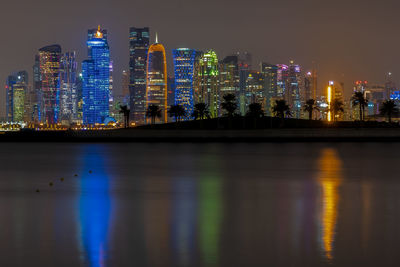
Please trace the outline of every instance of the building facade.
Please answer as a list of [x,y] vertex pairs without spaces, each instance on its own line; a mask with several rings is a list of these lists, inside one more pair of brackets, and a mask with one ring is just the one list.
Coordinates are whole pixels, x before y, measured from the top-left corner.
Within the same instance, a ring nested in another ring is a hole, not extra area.
[[60,83],[60,71],[61,49],[61,45],[52,45],[44,47],[39,50],[40,87],[40,96],[39,100],[40,104],[40,120],[45,123],[50,124],[54,124],[58,123],[59,117],[59,105]]
[[89,124],[104,123],[105,119],[109,116],[110,79],[110,56],[108,43],[99,26],[97,33],[95,34],[93,38],[87,41],[88,50],[90,53],[87,60],[82,63],[82,74],[83,84],[82,88],[83,98],[83,124]]
[[145,123],[146,101],[146,73],[148,53],[150,32],[148,27],[142,28],[131,27],[129,33],[129,50],[130,54],[129,67],[129,89],[130,97],[129,101],[130,109],[131,114],[130,119],[136,123],[141,124]]
[[60,73],[61,77],[60,80],[61,84],[60,89],[60,120],[63,124],[67,124],[77,121],[77,107],[78,103],[77,98],[77,69],[76,52],[68,52],[63,54],[61,58],[60,69]]
[[209,108],[211,118],[212,117],[217,117],[219,114],[219,106],[220,102],[219,93],[219,86],[218,81],[219,71],[218,60],[216,52],[210,49],[208,52],[202,53],[196,61],[195,74],[195,103],[205,103]]
[[166,123],[168,119],[167,112],[167,66],[165,48],[156,38],[156,42],[149,47],[147,60],[147,64],[146,91],[146,110],[150,105],[154,105],[158,106],[161,110],[161,122]]
[[185,109],[186,115],[186,119],[190,119],[193,112],[194,104],[193,84],[194,72],[194,68],[196,53],[195,49],[182,48],[172,50],[173,51],[174,73],[175,77],[175,105],[181,105]]

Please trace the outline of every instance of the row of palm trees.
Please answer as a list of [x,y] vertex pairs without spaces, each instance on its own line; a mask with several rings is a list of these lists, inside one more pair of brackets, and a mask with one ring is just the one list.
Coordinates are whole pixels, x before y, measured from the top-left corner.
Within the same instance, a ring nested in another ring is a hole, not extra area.
[[[351,98],[352,106],[358,106],[359,110],[359,120],[364,122],[365,116],[365,109],[368,105],[368,99],[365,97],[363,92],[356,91]],[[390,123],[393,115],[399,112],[399,111],[394,100],[384,100],[380,108],[380,114],[383,116],[387,116],[389,124]],[[290,117],[291,114],[289,105],[287,105],[285,100],[276,100],[273,110],[276,116],[283,118],[285,117],[285,115]],[[342,101],[338,99],[333,99],[328,110],[330,111],[335,122],[340,114],[340,113],[344,113],[344,105]],[[312,121],[312,115],[314,111],[319,111],[319,107],[314,99],[308,99],[303,108],[304,111],[308,113],[308,118]]]
[[[231,118],[235,116],[238,108],[235,94],[227,94],[223,96],[223,101],[221,104],[221,108],[225,111],[224,115]],[[365,108],[368,104],[368,101],[362,92],[355,92],[351,99],[353,106],[359,106],[359,118],[361,122],[365,119]],[[283,119],[286,117],[291,117],[290,107],[284,99],[276,100],[272,110],[275,116]],[[381,115],[389,117],[387,118],[390,124],[393,114],[400,112],[399,111],[394,100],[387,100],[382,103],[380,110]],[[196,103],[193,112],[190,116],[196,120],[198,119],[202,120],[211,117],[208,105],[204,103]],[[181,120],[189,115],[186,111],[182,105],[171,105],[168,111],[168,115],[172,118],[174,118],[176,122],[180,122]],[[334,121],[336,121],[340,114],[344,112],[344,105],[342,101],[338,99],[333,99],[328,110],[330,111]],[[245,116],[256,118],[264,117],[264,111],[260,103],[251,103]],[[146,111],[146,117],[151,119],[151,124],[155,124],[157,118],[161,118],[162,114],[162,111],[158,105],[149,105]],[[316,100],[312,99],[308,99],[303,107],[303,110],[308,113],[309,120],[313,120],[313,111],[319,111]],[[124,126],[128,128],[130,109],[125,105],[120,107],[120,113],[122,113],[124,117]]]

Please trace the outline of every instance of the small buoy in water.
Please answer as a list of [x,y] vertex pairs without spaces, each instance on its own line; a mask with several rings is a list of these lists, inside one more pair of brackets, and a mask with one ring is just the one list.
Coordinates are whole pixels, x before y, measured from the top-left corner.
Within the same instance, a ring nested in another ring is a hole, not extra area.
[[89,173],[92,173],[92,170],[89,170]]
[[36,192],[39,193],[41,191],[38,189],[36,189]]
[[51,182],[50,181],[49,186],[53,186],[53,183]]
[[76,174],[73,176],[77,177],[79,175]]
[[63,182],[64,180],[64,178],[60,178],[60,181]]

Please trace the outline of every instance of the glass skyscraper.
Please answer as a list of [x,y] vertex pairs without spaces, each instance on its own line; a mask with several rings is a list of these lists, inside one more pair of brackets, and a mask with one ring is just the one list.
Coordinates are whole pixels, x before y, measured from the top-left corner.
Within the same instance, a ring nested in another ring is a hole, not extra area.
[[25,111],[28,101],[27,96],[28,98],[28,73],[25,71],[20,71],[8,76],[6,83],[6,115],[7,121],[14,122],[20,122],[26,120],[25,115],[27,115]]
[[190,118],[193,112],[194,103],[193,96],[193,85],[194,67],[196,52],[194,49],[182,48],[173,50],[174,70],[175,76],[175,105],[179,105],[183,106],[186,112],[186,118]]
[[76,52],[69,52],[64,54],[61,58],[60,71],[61,78],[60,95],[60,121],[64,121],[65,123],[69,123],[73,121],[76,121],[77,117],[77,71]]
[[131,27],[129,33],[129,48],[130,54],[129,67],[130,71],[129,84],[129,89],[130,97],[129,102],[131,114],[131,120],[139,124],[143,124],[145,119],[146,105],[146,72],[147,62],[149,43],[149,27],[141,28]]
[[149,105],[156,105],[160,108],[162,112],[161,121],[166,123],[168,118],[167,115],[167,68],[165,48],[162,44],[158,43],[156,37],[156,42],[150,46],[148,51],[147,66],[146,93],[146,111]]
[[196,81],[195,92],[195,103],[203,103],[207,104],[210,110],[211,117],[217,117],[219,112],[219,93],[218,78],[219,74],[218,65],[218,60],[216,52],[212,50],[206,52],[201,54],[196,63],[196,68],[195,77]]
[[58,123],[59,105],[60,81],[60,69],[61,49],[61,45],[52,45],[44,47],[39,50],[40,78],[40,94],[41,98],[39,99],[40,103],[40,107],[41,121],[50,124],[54,124]]
[[89,51],[88,60],[83,61],[82,66],[82,71],[83,85],[82,89],[83,97],[83,123],[88,124],[103,123],[105,119],[109,116],[109,106],[110,74],[110,56],[108,43],[99,25],[99,27],[95,35],[87,41],[88,51]]

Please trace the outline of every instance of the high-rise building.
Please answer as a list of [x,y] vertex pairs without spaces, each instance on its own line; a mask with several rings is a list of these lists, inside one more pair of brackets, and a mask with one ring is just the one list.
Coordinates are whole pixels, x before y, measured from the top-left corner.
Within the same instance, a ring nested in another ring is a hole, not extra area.
[[129,100],[130,93],[129,92],[129,87],[130,81],[129,72],[125,70],[123,70],[122,73],[122,90],[120,100],[124,105],[130,105]]
[[60,45],[51,45],[42,48],[39,50],[40,78],[40,107],[41,121],[50,124],[54,124],[58,123],[59,107],[60,79],[60,69],[61,49]]
[[130,80],[129,86],[130,96],[130,102],[131,120],[139,124],[143,124],[145,119],[146,105],[146,72],[147,62],[149,43],[149,28],[139,28],[131,27],[129,34],[129,44],[130,58],[129,62]]
[[216,52],[210,49],[208,52],[202,53],[196,61],[195,74],[195,103],[204,103],[208,105],[211,117],[217,117],[219,114],[219,107],[220,101],[219,94],[218,77],[219,75],[218,60]]
[[238,56],[233,54],[232,56],[228,56],[221,60],[219,64],[219,83],[220,99],[222,99],[224,95],[229,94],[234,94],[238,102],[237,103],[239,106],[239,84],[240,80],[239,73],[239,69]]
[[104,123],[105,119],[109,116],[110,78],[110,57],[109,48],[107,40],[104,36],[103,32],[99,26],[97,31],[93,38],[88,40],[87,43],[90,53],[87,60],[82,63],[82,72],[83,84],[82,88],[83,98],[83,123],[87,124]]
[[261,73],[263,73],[264,83],[264,108],[267,115],[271,116],[272,115],[272,110],[274,103],[278,98],[278,94],[277,75],[278,67],[275,65],[270,64],[266,63],[261,63]]
[[168,77],[167,82],[167,104],[169,108],[171,105],[175,105],[175,94],[176,90],[175,79],[174,77]]
[[156,105],[160,108],[162,112],[161,119],[162,122],[166,123],[168,119],[167,112],[167,68],[165,48],[162,44],[158,42],[157,35],[155,43],[150,46],[148,52],[147,65],[146,94],[146,109],[151,105]]
[[78,105],[77,96],[77,69],[76,52],[68,52],[63,54],[61,58],[60,69],[60,73],[61,77],[60,82],[61,82],[60,91],[60,121],[64,124],[68,124],[74,121],[77,122],[77,103]]
[[285,98],[287,102],[291,109],[293,117],[298,118],[300,118],[301,114],[301,91],[302,84],[301,69],[299,65],[295,65],[293,61],[290,61],[290,64],[288,69],[287,70],[287,77],[285,87]]
[[186,119],[190,118],[193,112],[194,104],[193,84],[194,72],[194,67],[196,52],[194,49],[184,48],[173,49],[174,72],[175,76],[175,104],[183,106],[185,110],[186,114]]
[[28,106],[29,101],[28,97],[29,93],[28,82],[28,73],[25,71],[19,71],[8,76],[6,83],[6,115],[7,121],[13,122],[17,122],[26,121],[28,116],[26,117],[28,111],[26,110]]
[[288,66],[284,64],[278,64],[277,67],[277,93],[276,97],[282,99],[285,97],[286,87],[286,82],[288,75]]
[[262,105],[264,109],[265,107],[264,98],[265,100],[264,91],[264,77],[263,73],[256,71],[249,71],[248,76],[246,82],[246,91],[245,112],[247,112],[248,108],[248,106],[252,103],[258,103]]
[[41,94],[41,85],[40,64],[40,57],[39,55],[35,55],[35,62],[33,66],[33,87],[31,91],[30,92],[31,114],[32,118],[31,120],[37,123],[37,122],[41,121],[41,113],[40,106],[42,97]]
[[83,75],[81,72],[77,77],[76,85],[77,95],[77,122],[79,123],[83,123]]
[[6,97],[6,120],[10,122],[14,121],[13,120],[13,89],[14,85],[16,82],[16,75],[12,74],[14,75],[9,75],[7,78],[5,87]]

